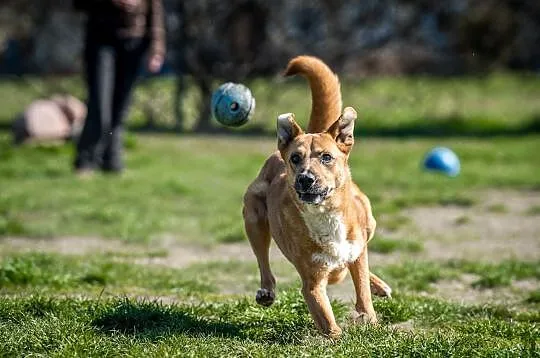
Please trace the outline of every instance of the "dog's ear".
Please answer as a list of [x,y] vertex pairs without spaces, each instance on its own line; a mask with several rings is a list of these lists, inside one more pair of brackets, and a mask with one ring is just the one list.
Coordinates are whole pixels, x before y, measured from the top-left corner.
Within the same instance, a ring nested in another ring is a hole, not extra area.
[[333,123],[331,127],[328,129],[327,133],[331,135],[336,142],[340,150],[345,153],[349,153],[354,143],[354,123],[357,118],[357,114],[355,110],[351,107],[346,107],[343,111],[343,113],[337,121]]
[[278,115],[277,124],[278,150],[284,150],[290,142],[299,135],[303,134],[303,132],[299,125],[295,122],[294,118],[294,114],[290,113]]

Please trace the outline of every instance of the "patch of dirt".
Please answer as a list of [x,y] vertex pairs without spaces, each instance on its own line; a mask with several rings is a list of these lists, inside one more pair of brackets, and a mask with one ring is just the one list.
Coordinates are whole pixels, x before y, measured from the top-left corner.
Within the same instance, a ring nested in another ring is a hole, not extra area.
[[[381,230],[380,234],[396,238],[405,237],[420,239],[424,245],[424,251],[415,254],[400,252],[389,254],[370,253],[370,260],[377,265],[392,263],[406,259],[436,260],[441,259],[458,259],[499,261],[511,257],[523,260],[540,260],[540,215],[526,215],[527,209],[533,206],[540,206],[540,192],[491,191],[483,194],[478,205],[471,207],[443,206],[413,208],[404,210],[399,214],[411,218],[412,224],[392,232],[385,232]],[[117,252],[138,257],[139,263],[158,264],[174,267],[185,267],[195,262],[219,260],[255,260],[254,256],[247,242],[203,246],[178,242],[173,236],[148,245],[129,244],[119,240],[105,239],[93,237],[70,237],[37,239],[0,237],[0,250],[59,252],[63,254],[113,253]],[[271,259],[284,259],[280,251],[272,244]],[[166,255],[153,255],[159,257],[145,257],[145,253],[162,249]],[[495,206],[504,208],[504,212],[490,210]],[[377,240],[377,232],[373,240]]]
[[413,320],[408,320],[408,321],[396,323],[390,326],[399,331],[406,332],[413,332],[415,329]]
[[[423,242],[424,250],[418,253],[395,252],[390,254],[370,253],[371,266],[395,264],[405,260],[444,260],[453,259],[476,260],[495,262],[510,258],[521,260],[540,260],[540,215],[526,214],[529,208],[540,205],[540,192],[512,191],[490,191],[479,194],[478,204],[470,207],[444,206],[409,208],[399,214],[411,219],[411,224],[392,232],[377,231],[381,235],[398,238],[413,238]],[[255,262],[255,258],[248,243],[220,244],[204,246],[179,242],[173,237],[146,245],[129,244],[122,241],[96,238],[66,237],[45,239],[13,238],[0,238],[0,252],[19,251],[37,251],[84,255],[99,253],[121,256],[123,260],[131,260],[136,263],[182,268],[198,262],[237,260]],[[465,303],[502,302],[517,302],[539,285],[537,280],[514,282],[511,287],[479,290],[471,287],[473,276],[464,275],[457,280],[443,280],[433,285],[434,292],[428,294]],[[354,289],[349,276],[344,283],[329,288],[330,296],[348,301],[354,300]],[[280,251],[272,244],[271,263],[275,268],[286,260]],[[150,255],[157,250],[163,254]]]
[[128,246],[125,242],[117,240],[110,240],[93,237],[71,237],[49,238],[31,238],[7,237],[5,238],[0,238],[0,252],[17,251],[24,252],[28,251],[47,252],[63,254],[70,254],[81,255],[93,253],[128,252],[135,253],[140,249],[133,245]]
[[[254,261],[255,257],[250,247],[246,242],[227,244],[218,244],[210,246],[200,246],[184,244],[168,239],[148,245],[128,243],[118,240],[87,237],[32,238],[7,237],[0,239],[0,252],[25,252],[32,251],[76,255],[86,255],[95,253],[112,255],[134,260],[135,263],[142,264],[162,265],[175,268],[187,267],[195,263],[209,261],[229,261],[233,260],[248,261]],[[274,244],[271,249],[271,260],[286,260]],[[155,256],[151,254],[156,251],[161,254]]]
[[[178,268],[186,267],[192,264],[207,261],[255,261],[255,257],[250,246],[244,242],[242,243],[220,244],[206,247],[185,245],[180,245],[177,243],[162,243],[160,247],[166,249],[169,254],[165,257],[146,257],[138,259],[136,263],[145,264],[150,264],[163,265]],[[273,245],[271,248],[271,253],[270,258],[272,261],[284,259],[280,251]]]
[[[540,192],[491,191],[483,194],[478,205],[470,207],[445,206],[413,208],[405,210],[401,213],[413,221],[413,229],[405,229],[392,234],[398,236],[407,236],[416,235],[424,241],[425,252],[422,256],[428,259],[458,259],[498,261],[511,258],[523,260],[540,260],[540,216],[526,214],[527,209],[535,205],[540,205]],[[493,207],[501,208],[494,212]]]
[[533,279],[514,281],[509,287],[481,288],[474,288],[470,285],[478,279],[477,275],[465,274],[458,279],[448,280],[442,280],[431,286],[436,290],[429,295],[439,297],[443,297],[448,300],[460,303],[471,304],[486,303],[512,305],[521,305],[528,294],[537,289],[538,289],[538,281]]

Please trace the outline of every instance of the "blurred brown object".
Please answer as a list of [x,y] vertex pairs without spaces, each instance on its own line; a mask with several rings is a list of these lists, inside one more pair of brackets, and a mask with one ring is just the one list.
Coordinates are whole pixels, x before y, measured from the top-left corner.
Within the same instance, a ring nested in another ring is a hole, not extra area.
[[30,141],[37,141],[39,142],[65,140],[71,139],[78,136],[82,128],[86,116],[87,110],[86,105],[78,99],[70,95],[60,95],[56,94],[48,98],[36,100],[29,104],[24,111],[14,121],[12,128],[14,143],[19,144]]

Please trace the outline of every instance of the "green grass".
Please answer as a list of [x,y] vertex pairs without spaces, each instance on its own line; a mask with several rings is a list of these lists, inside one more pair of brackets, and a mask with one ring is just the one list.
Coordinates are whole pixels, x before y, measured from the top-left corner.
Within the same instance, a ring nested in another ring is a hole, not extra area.
[[[0,134],[0,188],[0,235],[43,237],[60,235],[97,236],[121,238],[127,241],[145,241],[171,235],[182,241],[205,243],[220,242],[236,242],[245,240],[241,217],[242,197],[245,189],[257,174],[264,160],[275,149],[275,139],[175,136],[162,135],[136,136],[127,150],[127,174],[123,177],[99,176],[85,181],[77,180],[70,170],[73,155],[71,146],[11,148],[6,135]],[[392,140],[388,139],[359,139],[350,159],[351,170],[355,180],[371,199],[376,217],[386,214],[394,214],[407,207],[423,205],[473,205],[481,191],[496,188],[511,188],[523,190],[540,188],[540,180],[535,170],[540,163],[535,151],[540,141],[536,135],[518,138],[441,140],[427,139]],[[420,170],[422,156],[433,146],[443,144],[451,147],[461,156],[463,171],[458,178],[450,178]],[[381,228],[395,229],[407,223],[393,215],[381,220]]]
[[377,272],[389,282],[392,282],[393,291],[399,292],[410,291],[429,291],[431,287],[430,285],[444,278],[452,277],[456,274],[447,270],[439,264],[433,262],[417,261],[405,261],[407,262],[381,267]]
[[527,296],[526,302],[536,304],[540,304],[540,290],[536,290],[532,292],[531,292],[528,297]]
[[375,268],[374,270],[379,274],[393,286],[394,291],[402,292],[419,291],[430,291],[432,284],[444,279],[456,279],[465,274],[473,274],[479,277],[471,284],[471,288],[476,289],[497,288],[509,286],[515,281],[527,279],[540,280],[540,261],[534,261],[506,260],[496,263],[490,263],[483,261],[452,260],[440,262],[420,260],[412,260],[410,259],[399,263]]
[[512,281],[529,278],[540,280],[540,262],[527,262],[513,259],[511,260],[506,260],[495,264],[491,264],[482,262],[468,262],[458,261],[450,263],[450,267],[457,268],[463,272],[472,273],[480,276],[480,278],[472,284],[473,287],[480,288],[491,288],[501,286],[508,286]]
[[423,246],[421,242],[411,240],[403,239],[393,239],[381,237],[380,236],[375,239],[369,243],[369,247],[370,251],[382,253],[389,253],[399,251],[411,253],[417,253],[423,251]]
[[[8,134],[0,132],[0,235],[30,236],[91,235],[120,238],[129,241],[148,241],[154,238],[175,235],[179,240],[205,242],[240,242],[245,240],[240,215],[243,191],[257,173],[265,158],[275,150],[275,119],[278,113],[293,111],[302,123],[310,109],[307,83],[300,79],[280,83],[259,79],[249,83],[258,101],[256,119],[239,132],[263,126],[267,139],[223,136],[128,135],[126,139],[128,175],[123,178],[99,177],[82,184],[71,175],[72,146],[41,146],[29,148],[12,148]],[[540,137],[533,134],[514,137],[516,129],[528,127],[530,120],[540,115],[540,86],[536,78],[525,75],[495,74],[480,78],[438,79],[431,78],[373,79],[356,82],[343,79],[344,103],[356,106],[360,114],[356,143],[350,162],[354,179],[372,200],[377,217],[415,205],[476,205],[478,191],[493,188],[540,189],[540,180],[536,174],[540,161],[536,154]],[[27,78],[23,81],[0,81],[0,97],[5,99],[0,107],[0,122],[5,124],[33,98],[61,87],[81,97],[84,93],[79,77],[60,78]],[[135,103],[129,123],[137,127],[141,122],[141,109],[154,99],[165,117],[170,116],[173,81],[169,79],[145,81],[137,90]],[[451,147],[461,158],[463,172],[456,179],[420,170],[423,157],[430,148],[440,145]],[[415,128],[421,132],[432,126],[443,135],[511,135],[485,139],[456,137],[443,139],[410,137]],[[197,96],[193,86],[188,86],[184,115],[192,120]],[[398,215],[381,222],[383,228],[395,230],[406,224]],[[402,139],[366,139],[371,134],[383,135],[401,132]],[[457,126],[445,127],[449,118],[459,118]],[[529,130],[521,134],[536,132]]]
[[[379,217],[377,221],[378,226],[387,229],[385,230],[396,231],[406,227],[411,223],[411,219],[407,216],[398,213]],[[386,209],[390,212],[397,211],[409,205],[411,203],[406,200],[400,200],[397,205],[392,208]],[[375,198],[371,198],[372,201],[377,201],[381,200],[377,195]]]
[[[73,292],[88,289],[92,292],[98,292],[104,287],[115,292],[151,292],[164,295],[179,295],[188,296],[198,292],[205,294],[224,292],[231,294],[253,294],[258,289],[259,281],[258,269],[254,259],[248,262],[238,260],[195,263],[178,270],[151,265],[134,265],[132,261],[141,257],[115,256],[111,254],[94,255],[83,260],[78,256],[29,252],[5,254],[0,260],[0,289],[5,293],[20,292],[21,289],[29,290]],[[373,270],[391,284],[395,293],[431,291],[431,285],[443,279],[454,279],[463,274],[475,274],[480,278],[471,284],[471,288],[481,289],[508,286],[516,280],[531,279],[540,280],[540,262],[508,260],[494,264],[482,261],[453,260],[441,262],[410,260],[379,266],[373,266]],[[292,265],[283,261],[274,261],[271,265],[278,282],[278,288],[283,290],[300,287],[299,277]],[[147,257],[153,256],[151,251]]]
[[[377,235],[368,247],[388,261],[370,260],[372,270],[393,287],[393,299],[374,299],[380,326],[354,326],[348,315],[354,304],[336,299],[332,304],[345,335],[336,342],[318,336],[299,291],[300,281],[292,265],[282,260],[272,260],[272,268],[277,278],[277,301],[269,310],[256,306],[253,297],[260,283],[256,259],[188,263],[177,269],[153,263],[170,260],[169,255],[183,255],[159,241],[194,245],[203,251],[219,244],[247,245],[241,215],[243,192],[260,168],[265,158],[275,150],[275,118],[279,113],[292,111],[303,124],[309,109],[309,94],[305,81],[293,80],[281,83],[258,79],[248,83],[257,98],[257,114],[252,122],[234,133],[262,131],[264,136],[211,136],[128,133],[125,142],[128,171],[121,177],[98,175],[88,180],[79,180],[72,174],[73,145],[12,147],[8,132],[0,132],[0,356],[113,356],[198,356],[435,357],[509,357],[539,357],[539,291],[522,289],[516,281],[538,282],[540,262],[519,260],[433,260],[422,242],[399,232],[415,228],[403,209],[419,206],[447,206],[466,208],[482,204],[484,194],[501,189],[534,192],[540,190],[538,171],[540,86],[537,78],[525,75],[497,74],[481,78],[437,79],[424,78],[372,79],[355,83],[343,78],[344,104],[355,106],[360,113],[350,165],[354,179],[371,199],[379,229],[395,231],[391,238]],[[0,81],[0,127],[7,127],[11,118],[36,96],[59,86],[83,96],[79,78],[28,79],[24,82]],[[2,240],[9,237],[105,237],[125,240],[122,250],[111,244],[111,250],[79,256],[31,251],[26,253]],[[159,123],[172,127],[171,80],[161,79],[139,87],[129,123],[132,129],[142,125],[145,104],[160,110]],[[512,295],[512,300],[498,305],[484,302],[470,305],[448,301],[435,289],[440,282],[474,276],[468,283],[472,295],[486,289]],[[450,146],[461,158],[462,173],[454,179],[421,169],[423,155],[434,146]],[[186,129],[193,124],[198,93],[190,86],[184,109]],[[460,217],[456,224],[476,225],[473,215]],[[495,204],[485,210],[505,216],[506,208]],[[537,205],[523,209],[523,215],[539,215]]]
[[164,269],[152,266],[144,267],[118,261],[111,261],[97,255],[83,260],[79,257],[53,254],[29,253],[9,256],[0,261],[0,289],[5,292],[19,291],[22,287],[31,290],[54,290],[70,291],[78,289],[95,289],[105,287],[114,287],[119,290],[126,291],[135,291],[152,290],[165,294],[198,292],[209,293],[216,291],[209,282],[196,275],[191,271]]
[[[132,292],[130,293],[153,292],[157,295],[180,295],[188,296],[194,293],[208,294],[222,292],[243,294],[256,292],[259,286],[259,278],[257,266],[254,260],[246,262],[236,260],[195,263],[179,269],[171,269],[154,265],[134,265],[133,262],[144,257],[150,258],[155,257],[153,251],[149,251],[145,257],[141,254],[130,256],[125,253],[96,254],[83,259],[79,256],[35,252],[23,253],[14,252],[0,256],[0,292],[9,293],[18,292],[22,289],[29,290],[44,290],[68,292],[87,290],[95,293],[104,288],[115,293]],[[280,279],[280,288],[286,288],[299,285],[298,276],[292,265],[280,262],[273,267],[275,273]],[[242,282],[237,280],[242,276]]]
[[492,204],[486,208],[488,212],[495,213],[506,213],[508,212],[508,208],[503,204]]
[[[137,356],[163,356],[167,355],[198,356],[340,356],[463,356],[467,355],[504,357],[509,356],[532,357],[537,353],[537,330],[532,319],[520,319],[518,315],[503,308],[493,307],[462,307],[422,298],[405,297],[389,301],[376,301],[377,310],[382,311],[383,322],[380,327],[349,326],[341,340],[337,342],[325,341],[316,335],[300,295],[294,291],[282,296],[273,307],[266,309],[255,307],[252,302],[241,300],[235,302],[203,303],[196,306],[186,305],[165,305],[155,302],[128,300],[52,299],[40,296],[10,298],[0,302],[0,317],[2,324],[0,331],[0,351],[12,356],[31,354],[62,356],[81,356],[111,357],[120,355]],[[394,329],[389,323],[423,316],[415,325],[414,333]],[[343,321],[344,309],[334,303],[339,320]],[[443,322],[444,328],[432,329]]]
[[[332,303],[338,321],[345,329],[343,337],[334,343],[317,335],[297,284],[284,289],[278,286],[277,302],[267,310],[256,305],[251,293],[223,294],[207,288],[217,280],[245,277],[248,270],[257,270],[254,265],[235,262],[192,265],[184,270],[178,270],[120,263],[109,257],[95,257],[82,263],[78,256],[26,253],[5,256],[0,263],[0,353],[9,356],[32,355],[75,356],[162,356],[167,354],[201,356],[282,356],[286,355],[333,356],[367,355],[386,356],[463,356],[472,352],[480,356],[534,356],[538,350],[538,311],[513,310],[503,306],[487,305],[463,305],[414,294],[415,289],[397,291],[392,299],[375,299],[375,305],[381,324],[377,327],[355,326],[348,317],[352,306],[338,301]],[[414,281],[431,282],[443,276],[442,272],[452,266],[410,263],[403,266],[385,268],[384,277],[397,286],[405,287]],[[152,297],[171,297],[174,303],[164,303],[155,299],[136,298],[142,294]],[[89,272],[106,279],[88,280]],[[127,291],[127,296],[120,298],[112,293]],[[399,329],[401,323],[410,325],[411,329]],[[394,279],[404,274],[408,275],[405,280]]]
[[540,205],[533,205],[526,210],[526,214],[531,216],[540,215]]
[[454,223],[457,225],[464,225],[470,223],[471,223],[472,220],[470,216],[463,215],[458,217],[454,220]]
[[[522,134],[540,130],[540,105],[538,101],[540,94],[540,85],[535,74],[497,73],[484,77],[440,78],[421,77],[399,78],[375,78],[358,81],[342,78],[343,103],[357,108],[360,115],[357,127],[358,134],[384,136],[434,135],[438,136],[459,135],[485,136],[507,134]],[[251,89],[257,101],[257,110],[253,121],[241,129],[231,130],[235,132],[258,130],[273,134],[275,130],[274,120],[280,113],[293,112],[298,120],[304,124],[309,113],[309,90],[305,80],[298,78],[284,81],[274,81],[266,79],[256,79],[245,82]],[[60,90],[64,90],[84,99],[84,90],[79,76],[74,77],[38,78],[27,77],[20,81],[0,81],[0,96],[7,99],[0,110],[0,123],[8,123],[14,114],[18,112],[33,99]],[[157,113],[159,122],[165,126],[173,127],[173,106],[174,78],[144,80],[136,90],[131,124],[135,127],[143,124],[147,107],[151,107]],[[191,79],[186,77],[187,85],[182,112],[184,116],[186,129],[190,129],[198,115],[196,109],[200,96]]]

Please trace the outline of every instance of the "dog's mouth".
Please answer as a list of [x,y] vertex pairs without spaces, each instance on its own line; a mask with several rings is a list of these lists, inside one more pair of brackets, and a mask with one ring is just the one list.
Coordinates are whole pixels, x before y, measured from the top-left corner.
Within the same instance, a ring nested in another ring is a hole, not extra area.
[[302,191],[296,191],[298,196],[300,200],[308,204],[312,204],[316,205],[320,204],[327,198],[331,191],[332,190],[327,188],[325,189],[320,190]]

